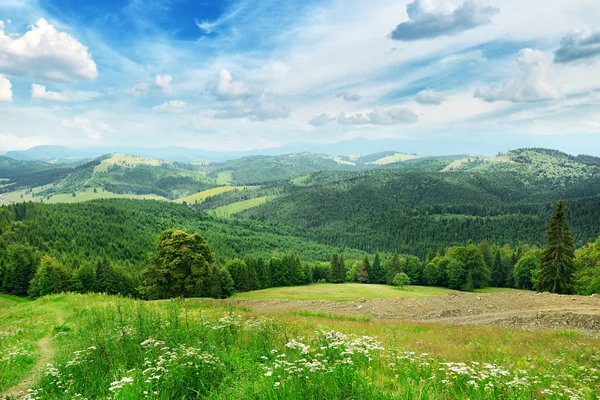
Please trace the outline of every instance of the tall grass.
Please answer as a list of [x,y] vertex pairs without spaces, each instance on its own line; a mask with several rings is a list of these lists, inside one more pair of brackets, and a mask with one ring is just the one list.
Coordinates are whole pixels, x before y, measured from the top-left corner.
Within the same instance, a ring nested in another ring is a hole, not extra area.
[[[232,310],[215,303],[211,305],[173,301],[152,303],[98,296],[62,297],[62,301],[70,301],[72,314],[53,335],[53,343],[57,351],[55,362],[47,368],[39,386],[30,392],[29,399],[304,399],[490,399],[573,398],[596,399],[600,388],[600,353],[596,341],[579,338],[569,347],[559,347],[550,354],[520,354],[531,346],[520,333],[505,332],[502,337],[495,335],[493,329],[470,332],[467,328],[421,324],[401,324],[327,319],[324,325],[316,325],[314,316],[301,317],[285,315],[275,318],[248,315],[245,310]],[[456,353],[453,360],[442,357],[443,349],[429,353],[410,351],[411,346],[436,346],[433,336],[446,346],[455,341],[461,350],[474,349],[471,355]],[[556,343],[567,343],[571,338],[551,336]],[[378,331],[382,337],[370,334],[372,330]],[[544,341],[535,344],[541,351]],[[503,349],[506,344],[516,348]],[[466,337],[446,337],[454,334]],[[544,342],[552,348],[554,342]]]

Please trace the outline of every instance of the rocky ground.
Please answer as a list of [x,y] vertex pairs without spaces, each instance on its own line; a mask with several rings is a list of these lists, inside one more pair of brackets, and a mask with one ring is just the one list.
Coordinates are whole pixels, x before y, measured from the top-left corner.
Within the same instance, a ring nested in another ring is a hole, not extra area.
[[425,321],[466,324],[490,325],[534,329],[576,330],[595,336],[600,335],[600,296],[569,296],[544,293],[506,293],[484,294],[460,293],[422,299],[405,298],[368,300],[348,302],[298,301],[266,300],[235,300],[227,301],[233,304],[248,307],[254,312],[267,314],[303,310],[320,311],[338,314],[369,315],[372,319]]

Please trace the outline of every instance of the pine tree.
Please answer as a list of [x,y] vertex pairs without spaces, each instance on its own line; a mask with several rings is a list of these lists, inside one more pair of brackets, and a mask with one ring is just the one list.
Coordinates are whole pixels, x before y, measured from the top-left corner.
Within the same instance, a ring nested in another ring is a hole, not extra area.
[[376,284],[380,284],[385,283],[385,279],[384,274],[382,269],[381,260],[379,254],[380,253],[376,253],[372,264],[371,269],[369,272],[369,276],[370,282]]
[[[365,270],[367,277],[368,277],[371,275],[372,271],[371,272],[372,268],[368,255],[366,253],[363,259],[362,264],[364,264]],[[367,281],[362,283],[369,283],[369,279],[367,279]]]
[[401,272],[403,272],[399,257],[397,253],[395,253],[388,259],[387,263],[387,267],[386,282],[389,284],[393,284],[394,279],[397,274]]
[[333,253],[332,257],[331,266],[331,279],[330,279],[332,283],[344,283],[346,279],[346,270],[344,261],[342,255],[338,255],[337,253]]
[[548,229],[546,237],[547,241],[547,246],[543,253],[542,258],[538,287],[542,291],[547,291],[555,293],[569,294],[573,292],[575,266],[574,261],[574,248],[572,236],[569,230],[567,219],[565,213],[565,205],[561,199],[557,205],[553,215],[548,225]]
[[364,257],[366,258],[366,263],[364,259],[362,263],[360,263],[356,272],[356,281],[360,283],[368,283],[369,281],[369,275],[367,267],[368,263],[368,258]]
[[493,287],[502,287],[505,285],[506,279],[504,268],[501,256],[500,249],[497,249],[495,255],[494,259],[491,266],[491,283]]

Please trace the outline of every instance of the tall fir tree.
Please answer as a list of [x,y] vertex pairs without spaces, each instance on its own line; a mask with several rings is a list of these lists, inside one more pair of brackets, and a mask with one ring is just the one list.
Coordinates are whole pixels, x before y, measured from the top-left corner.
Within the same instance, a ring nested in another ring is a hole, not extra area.
[[402,266],[398,255],[399,254],[395,253],[388,258],[387,265],[386,282],[389,284],[393,284],[394,277],[399,273],[402,272]]
[[548,225],[548,230],[546,235],[547,245],[542,256],[538,287],[542,291],[548,291],[553,293],[568,294],[573,293],[575,268],[574,259],[574,248],[572,236],[569,230],[565,205],[561,199],[557,205],[553,215]]
[[346,270],[344,261],[342,256],[336,252],[332,254],[331,269],[331,279],[330,279],[332,283],[341,283],[345,282],[346,278]]
[[500,251],[500,249],[497,249],[491,266],[491,285],[494,287],[504,287],[506,282],[506,274],[504,268]]
[[380,284],[385,283],[385,279],[384,274],[382,267],[380,258],[379,253],[376,253],[374,257],[370,272],[369,273],[369,278],[370,282],[376,284]]

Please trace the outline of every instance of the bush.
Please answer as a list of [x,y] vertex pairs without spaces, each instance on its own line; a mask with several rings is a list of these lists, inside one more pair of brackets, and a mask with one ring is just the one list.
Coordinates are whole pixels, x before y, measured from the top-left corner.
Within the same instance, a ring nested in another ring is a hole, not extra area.
[[395,275],[393,280],[393,284],[401,288],[411,283],[411,281],[409,277],[406,273],[399,273]]

